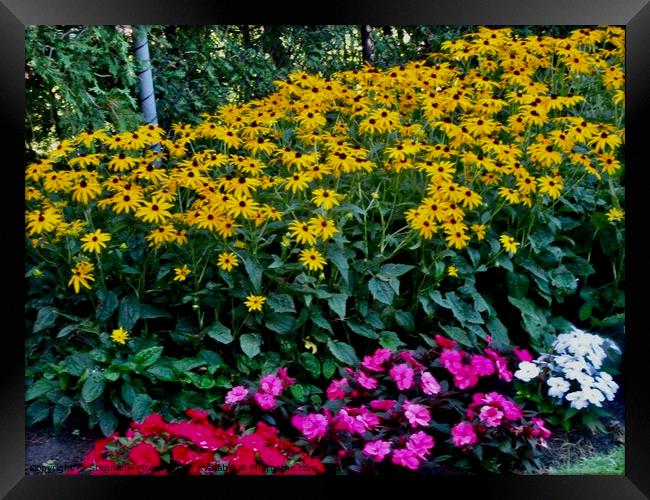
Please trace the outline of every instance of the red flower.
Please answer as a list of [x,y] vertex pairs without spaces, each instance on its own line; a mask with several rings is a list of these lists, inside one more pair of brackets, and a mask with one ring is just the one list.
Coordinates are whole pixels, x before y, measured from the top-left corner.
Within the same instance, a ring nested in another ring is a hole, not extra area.
[[163,419],[161,415],[154,413],[146,417],[140,424],[133,422],[131,426],[145,436],[153,434],[158,434],[168,430],[168,425]]
[[160,465],[160,457],[155,447],[148,443],[140,443],[130,450],[129,457],[135,465],[152,469]]
[[450,349],[456,346],[457,344],[456,342],[450,339],[445,338],[440,335],[435,335],[435,341],[439,346],[443,348]]
[[261,460],[267,465],[273,467],[279,468],[285,465],[287,461],[287,457],[282,454],[275,448],[262,448],[259,453]]
[[208,411],[192,409],[188,409],[185,413],[190,417],[192,421],[201,422],[206,422],[209,415]]

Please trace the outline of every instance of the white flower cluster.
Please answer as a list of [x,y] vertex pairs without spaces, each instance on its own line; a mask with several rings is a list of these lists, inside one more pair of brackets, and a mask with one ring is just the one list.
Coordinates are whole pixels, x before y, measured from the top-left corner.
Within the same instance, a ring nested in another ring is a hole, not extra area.
[[620,353],[620,349],[612,341],[596,335],[587,333],[574,327],[571,332],[559,335],[553,345],[553,353],[542,355],[532,362],[522,361],[513,375],[520,380],[528,382],[538,377],[543,371],[550,375],[546,380],[549,396],[566,400],[570,402],[570,406],[579,410],[591,405],[601,407],[604,400],[612,401],[618,389],[618,384],[614,382],[610,374],[601,370],[602,365],[608,354],[607,349],[615,350]]

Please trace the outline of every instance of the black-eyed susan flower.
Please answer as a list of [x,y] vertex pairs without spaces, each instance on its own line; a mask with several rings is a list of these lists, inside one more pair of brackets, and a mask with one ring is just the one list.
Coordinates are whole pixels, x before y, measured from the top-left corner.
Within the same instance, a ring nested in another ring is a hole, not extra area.
[[308,220],[309,227],[309,231],[313,234],[320,238],[324,241],[331,239],[338,231],[333,220],[331,220],[319,215]]
[[145,222],[158,223],[164,223],[171,215],[168,209],[172,208],[172,204],[161,200],[154,200],[150,202],[146,201],[142,201],[140,206],[136,212],[135,215],[140,218]]
[[100,253],[102,249],[106,247],[106,243],[111,240],[111,235],[108,233],[103,233],[100,228],[95,231],[88,233],[81,238],[82,243],[81,249],[86,252],[91,252]]
[[313,248],[308,249],[301,250],[299,259],[301,263],[307,267],[311,271],[319,271],[323,269],[326,264],[326,261],[321,253],[317,250]]
[[311,228],[308,222],[298,221],[300,220],[295,220],[289,225],[288,229],[291,236],[300,244],[314,245],[316,242],[316,235],[314,232],[313,228]]
[[88,261],[81,259],[71,271],[72,275],[68,283],[68,286],[73,286],[75,293],[79,293],[81,286],[88,289],[92,288],[89,281],[94,281],[94,276],[91,274],[94,269],[94,265]]
[[299,192],[304,190],[308,188],[310,183],[313,179],[309,172],[304,171],[302,172],[297,172],[290,176],[284,179],[285,188],[293,193]]
[[264,296],[248,295],[244,303],[248,309],[249,312],[260,311],[261,313],[263,305],[266,301],[266,297]]
[[238,266],[239,264],[238,258],[236,254],[232,252],[221,252],[218,257],[218,266],[223,270],[228,272],[232,271],[233,268]]
[[191,272],[190,268],[186,264],[181,267],[174,268],[174,271],[175,275],[173,279],[175,281],[181,282],[186,280],[188,276]]
[[121,327],[118,328],[113,330],[111,334],[111,339],[116,343],[123,345],[125,345],[129,337],[128,331],[125,330]]
[[512,254],[516,253],[520,243],[516,241],[513,237],[508,235],[504,234],[499,237],[499,240],[506,251]]
[[541,176],[538,180],[538,190],[540,194],[547,194],[554,199],[558,198],[563,188],[563,182],[561,177],[556,175],[557,176]]
[[37,210],[27,213],[26,217],[28,234],[30,235],[53,231],[57,225],[61,223],[63,219],[60,212],[53,208],[48,208],[44,210]]
[[616,222],[622,220],[623,220],[625,213],[622,209],[616,207],[612,207],[607,213],[607,215],[608,221],[612,222]]
[[312,200],[317,206],[328,210],[340,204],[340,201],[345,197],[342,195],[333,190],[327,189],[319,188],[312,191]]

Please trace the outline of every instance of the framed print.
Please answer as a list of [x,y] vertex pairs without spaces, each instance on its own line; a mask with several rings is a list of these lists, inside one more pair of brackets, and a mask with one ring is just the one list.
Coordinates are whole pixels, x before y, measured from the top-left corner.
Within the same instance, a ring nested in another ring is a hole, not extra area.
[[252,486],[308,494],[317,489],[424,487],[497,498],[648,498],[650,408],[644,382],[642,255],[644,126],[647,104],[650,7],[642,0],[573,3],[492,1],[378,3],[336,4],[318,15],[288,8],[220,5],[200,0],[127,3],[1,0],[2,99],[9,212],[22,207],[24,224],[6,224],[24,251],[23,268],[9,264],[22,293],[6,294],[7,316],[21,303],[25,312],[16,329],[7,328],[3,388],[1,493],[9,498],[122,495],[146,481],[147,494],[182,494],[199,479],[211,491],[240,493]]

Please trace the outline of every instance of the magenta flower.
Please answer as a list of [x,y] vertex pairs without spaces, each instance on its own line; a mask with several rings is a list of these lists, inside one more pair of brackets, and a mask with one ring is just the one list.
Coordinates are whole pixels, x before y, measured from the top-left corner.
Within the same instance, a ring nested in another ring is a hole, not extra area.
[[406,364],[395,365],[389,372],[390,376],[396,383],[399,390],[403,390],[410,389],[413,384],[413,379],[414,373],[413,369]]
[[466,389],[475,386],[478,382],[478,375],[474,369],[474,368],[468,365],[462,365],[454,374],[454,382],[456,386],[460,389]]
[[274,375],[270,374],[270,375],[265,376],[260,379],[260,390],[273,396],[278,396],[282,393],[283,389],[283,384],[281,379]]
[[530,362],[534,359],[533,358],[529,351],[525,349],[522,349],[514,348],[513,351],[515,355],[521,363],[522,362]]
[[490,358],[484,356],[478,355],[473,355],[470,360],[470,364],[479,376],[487,376],[492,375],[495,371],[495,366],[493,362]]
[[272,395],[265,392],[257,392],[254,396],[256,403],[264,410],[271,410],[275,408],[276,404],[276,400]]
[[384,411],[388,411],[392,409],[396,405],[397,401],[395,400],[374,400],[369,403],[370,407],[374,410]]
[[231,389],[228,392],[225,399],[225,404],[235,404],[241,401],[246,398],[249,392],[245,387],[241,386],[236,386]]
[[474,445],[478,440],[477,436],[471,423],[461,422],[453,427],[451,432],[453,444],[457,447],[470,447]]
[[501,405],[504,415],[506,419],[512,421],[521,419],[523,415],[521,408],[517,404],[513,402],[508,400],[504,400]]
[[497,408],[493,406],[483,406],[479,413],[479,419],[488,427],[498,427],[500,424],[504,415],[502,411]]
[[339,380],[332,380],[326,391],[327,396],[328,400],[337,400],[345,398],[345,392],[342,387],[348,387],[348,383],[346,379],[341,379]]
[[288,371],[286,367],[280,367],[282,368],[278,368],[278,374],[282,382],[283,388],[287,388],[292,385],[296,382],[296,379],[288,376]]
[[434,438],[422,431],[420,431],[411,435],[406,445],[407,449],[411,451],[422,460],[425,460],[427,455],[430,453],[431,448],[433,448],[435,444]]
[[372,356],[365,356],[362,361],[361,366],[365,368],[370,371],[382,372],[385,369],[382,365],[391,358],[392,354],[391,349],[384,348],[380,348],[375,351]]
[[420,382],[422,390],[425,394],[431,395],[435,395],[439,393],[441,389],[440,384],[436,380],[431,373],[427,372],[423,372],[421,376]]
[[544,420],[538,417],[534,417],[531,419],[532,425],[532,435],[535,436],[541,435],[543,439],[548,439],[551,435],[551,431],[545,427],[545,423]]
[[363,388],[371,390],[376,388],[378,384],[377,380],[373,378],[368,376],[364,372],[360,371],[356,375],[355,379]]
[[455,374],[458,370],[462,368],[462,354],[460,351],[448,349],[444,349],[441,354],[439,358],[441,363],[443,367],[447,369],[450,373]]
[[363,454],[369,457],[373,457],[376,462],[379,462],[383,460],[387,454],[389,454],[391,449],[391,445],[389,441],[379,440],[367,442],[363,449]]
[[420,463],[419,459],[410,449],[399,449],[394,451],[392,457],[392,461],[394,464],[403,466],[412,470],[418,470]]
[[424,426],[428,425],[431,419],[431,416],[428,410],[423,406],[419,404],[414,404],[404,400],[403,407],[405,411],[405,415],[408,420],[411,427]]
[[292,425],[301,431],[304,436],[309,440],[313,440],[318,439],[325,435],[327,431],[329,422],[326,416],[319,414],[309,414],[305,416],[294,415],[291,420]]

